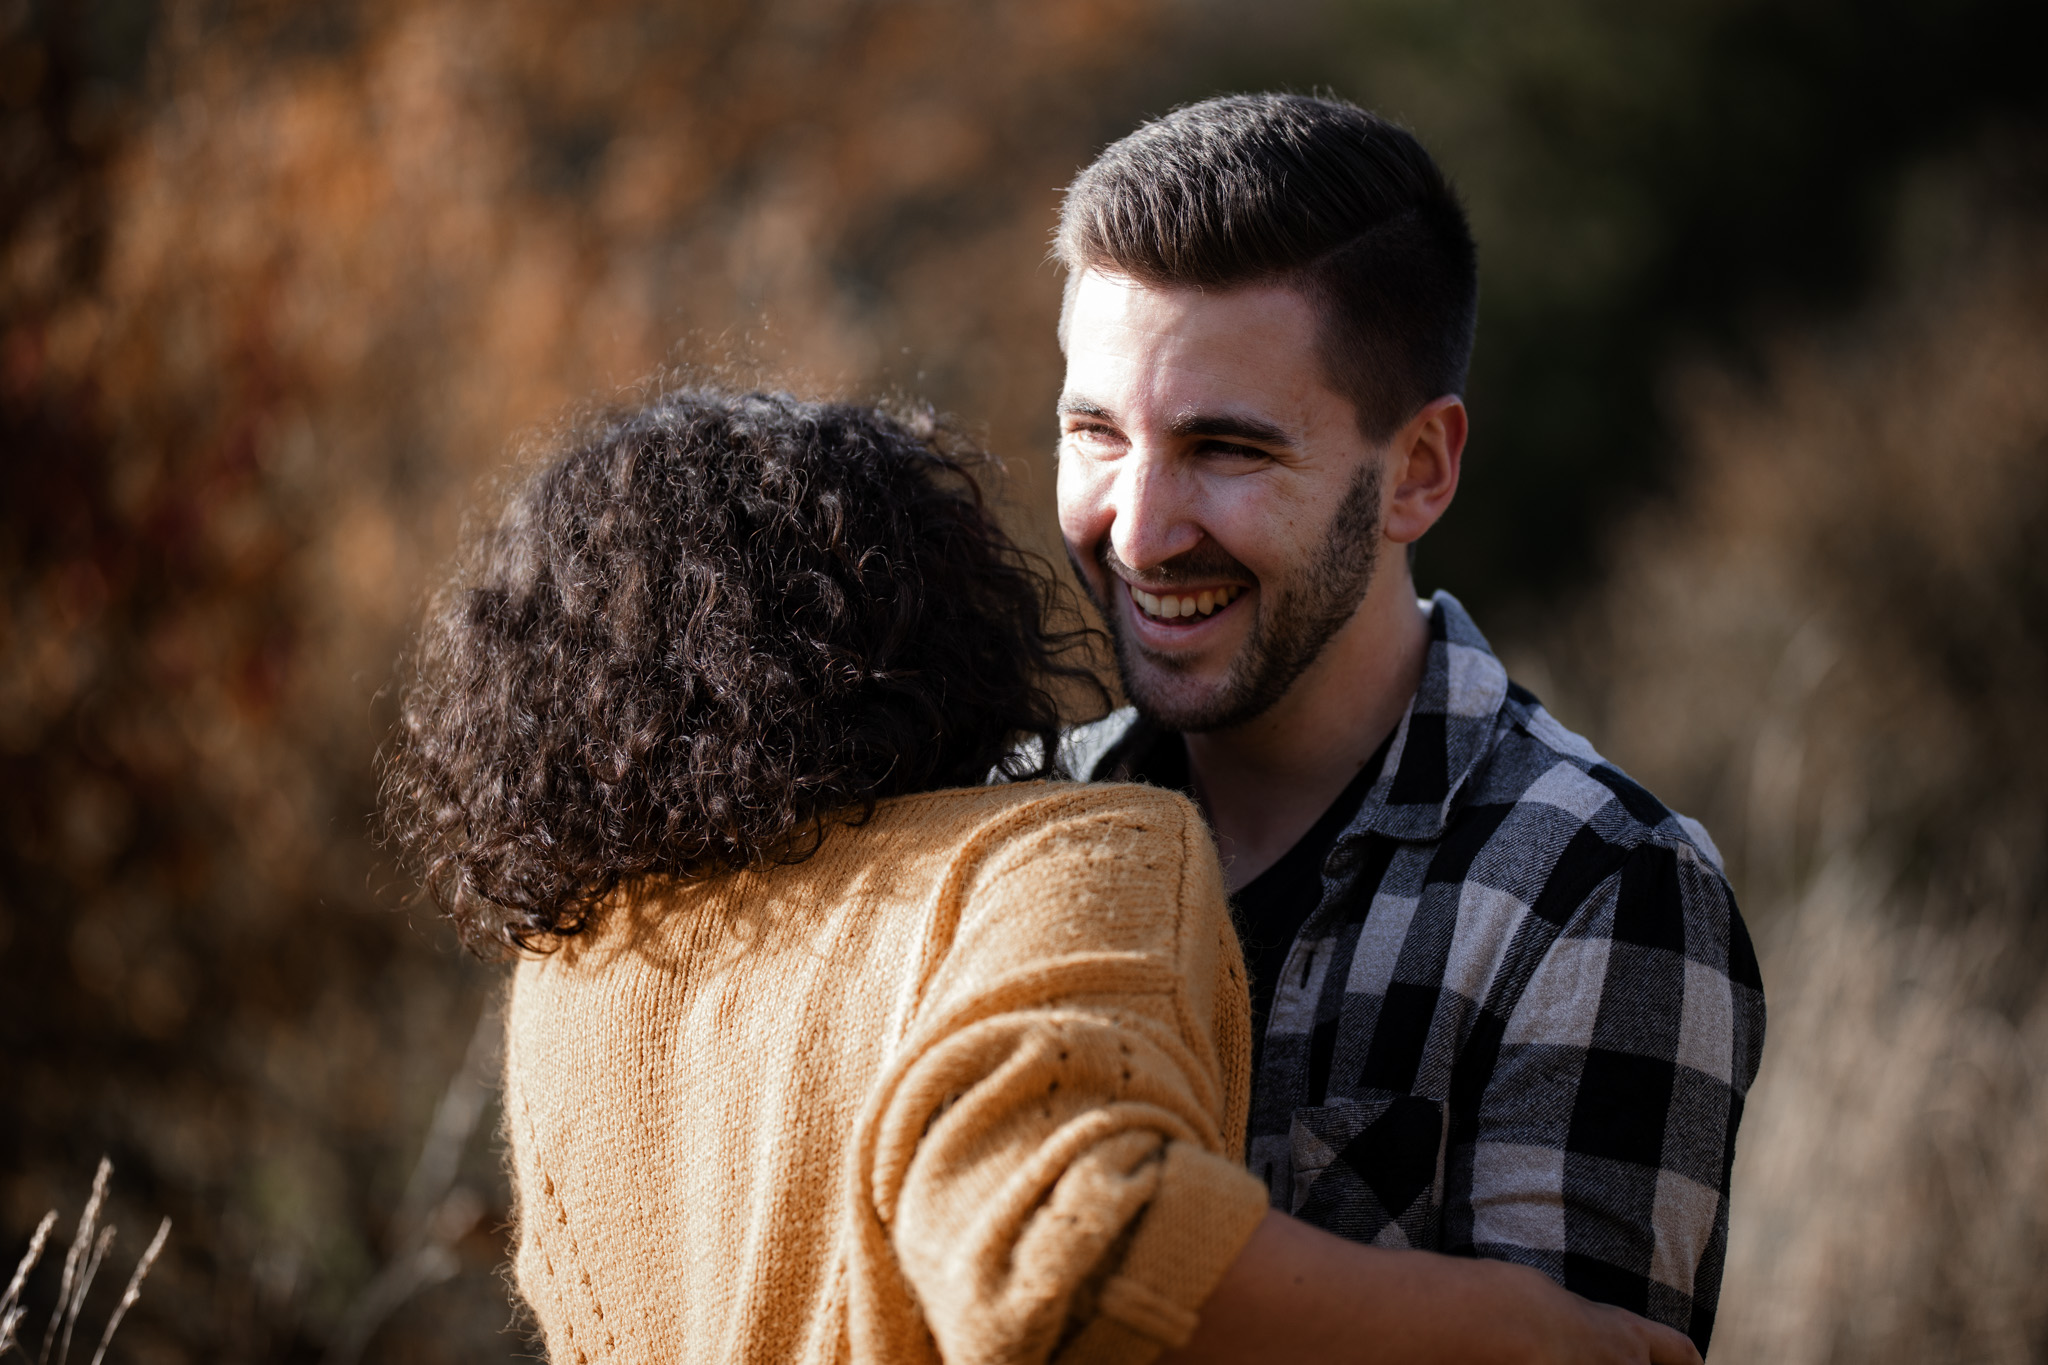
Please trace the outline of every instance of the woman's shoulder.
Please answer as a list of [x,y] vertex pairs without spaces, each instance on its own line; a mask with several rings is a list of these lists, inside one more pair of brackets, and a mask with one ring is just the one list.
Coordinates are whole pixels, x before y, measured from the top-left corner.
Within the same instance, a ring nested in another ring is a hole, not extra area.
[[689,909],[716,916],[756,897],[790,891],[792,884],[845,879],[851,869],[888,865],[906,882],[920,882],[948,864],[956,883],[966,871],[985,876],[994,867],[1095,861],[1091,855],[1170,854],[1207,835],[1200,815],[1184,797],[1165,789],[1129,783],[1089,783],[1043,780],[946,789],[883,799],[866,818],[850,815],[844,824],[828,822],[813,856],[692,878],[652,874],[623,883],[593,918],[590,932],[563,940],[559,946],[578,951],[628,930],[637,942],[650,920],[668,920]]
[[1095,825],[1106,839],[1143,839],[1148,835],[1177,839],[1206,831],[1201,816],[1185,797],[1171,790],[1137,783],[1038,780],[949,789],[894,798],[878,804],[876,822],[886,828],[921,828],[993,834],[999,831],[1016,834],[1053,825]]
[[874,820],[876,844],[912,845],[953,865],[955,882],[971,871],[973,879],[985,883],[1021,871],[1073,894],[1142,894],[1154,900],[1170,891],[1179,900],[1186,874],[1216,860],[1213,843],[1203,818],[1190,801],[1175,791],[1142,784],[1033,781],[954,789],[883,803]]
[[1012,948],[1042,952],[1117,951],[1175,955],[1190,929],[1222,926],[1228,920],[1213,843],[1199,814],[1183,796],[1165,789],[1134,784],[1035,782],[935,794],[933,812],[944,811],[953,830],[942,900],[957,898],[959,933],[968,940],[990,932]]

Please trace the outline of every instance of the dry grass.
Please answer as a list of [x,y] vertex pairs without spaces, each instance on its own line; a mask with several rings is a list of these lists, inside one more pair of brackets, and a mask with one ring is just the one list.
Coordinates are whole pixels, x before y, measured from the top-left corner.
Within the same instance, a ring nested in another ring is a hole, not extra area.
[[1847,856],[1820,872],[1803,898],[1773,925],[1764,963],[1773,1006],[1767,1062],[1742,1136],[1719,1356],[1729,1360],[1805,1365],[1833,1360],[2016,1363],[2041,1359],[2048,1329],[2048,991],[2016,1019],[1989,1004],[2009,942],[1992,920],[1961,928],[1904,924],[1867,862]]
[[1583,723],[1615,758],[1717,832],[1759,941],[1770,1014],[1765,1060],[1742,1131],[1716,1358],[1740,1362],[2029,1362],[2048,1358],[2048,989],[2043,986],[2048,798],[2048,292],[2048,238],[2025,226],[1986,227],[1967,196],[1952,196],[1886,301],[1840,329],[1790,340],[1767,357],[1762,381],[1700,373],[1679,389],[1693,443],[1691,476],[1677,496],[1622,537],[1609,588],[1527,660],[1549,677],[1566,719]]
[[[115,1226],[99,1224],[113,1167],[102,1157],[63,1265],[56,1298],[50,1310],[36,1359],[37,1365],[66,1365],[78,1323],[99,1268],[116,1237]],[[22,1299],[58,1217],[53,1209],[41,1219],[0,1303],[0,1357],[15,1349],[27,1353],[19,1333],[28,1311]],[[101,1365],[123,1318],[140,1297],[141,1286],[168,1239],[171,1221],[165,1217],[135,1266],[121,1296],[109,1314],[90,1365]]]

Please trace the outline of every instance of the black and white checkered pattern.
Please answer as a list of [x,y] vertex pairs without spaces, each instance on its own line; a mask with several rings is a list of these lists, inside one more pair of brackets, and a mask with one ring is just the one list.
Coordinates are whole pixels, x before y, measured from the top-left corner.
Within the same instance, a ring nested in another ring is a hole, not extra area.
[[[1765,1010],[1755,956],[1709,837],[1697,823],[1673,814],[1513,685],[1464,610],[1442,592],[1430,604],[1431,639],[1424,680],[1392,740],[1380,777],[1326,861],[1322,897],[1294,942],[1275,996],[1253,1097],[1249,1158],[1280,1208],[1357,1241],[1503,1258],[1539,1268],[1572,1290],[1672,1325],[1707,1347],[1723,1268],[1734,1135],[1761,1055]],[[1150,729],[1127,710],[1071,736],[1074,770],[1113,779]]]

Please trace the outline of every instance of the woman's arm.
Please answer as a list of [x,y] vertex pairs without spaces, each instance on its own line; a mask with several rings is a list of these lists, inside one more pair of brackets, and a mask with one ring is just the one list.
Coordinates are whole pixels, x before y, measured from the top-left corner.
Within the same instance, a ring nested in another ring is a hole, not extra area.
[[1483,1365],[1699,1365],[1700,1355],[1684,1335],[1621,1310],[1580,1299],[1534,1270],[1512,1264],[1361,1246],[1274,1211],[1266,1216],[1201,1309],[1195,1334],[1186,1346],[1159,1359],[1177,1365],[1292,1359],[1335,1362]]
[[1266,1191],[1240,1161],[1248,1052],[1242,981],[1227,970],[1236,952],[1208,834],[1187,802],[1156,789],[1055,788],[970,838],[932,911],[934,962],[893,1062],[876,1081],[856,1146],[854,1198],[865,1228],[850,1269],[856,1351],[878,1359],[924,1359],[919,1341],[883,1339],[882,1331],[910,1314],[948,1362],[1143,1361],[1190,1337],[1202,1304],[1266,1213]]

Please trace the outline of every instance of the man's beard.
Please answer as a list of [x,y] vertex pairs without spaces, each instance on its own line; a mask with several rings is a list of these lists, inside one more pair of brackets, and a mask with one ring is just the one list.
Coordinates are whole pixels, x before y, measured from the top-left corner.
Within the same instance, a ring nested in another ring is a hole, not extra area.
[[[1277,703],[1357,610],[1370,586],[1379,552],[1380,472],[1376,461],[1366,461],[1341,500],[1319,552],[1294,581],[1272,584],[1261,581],[1248,637],[1229,665],[1221,687],[1204,698],[1177,697],[1143,669],[1185,676],[1191,665],[1178,657],[1152,654],[1132,639],[1115,602],[1098,602],[1116,645],[1118,668],[1126,696],[1149,721],[1179,732],[1200,732],[1231,728],[1257,718]],[[1142,575],[1119,563],[1106,535],[1096,553],[1111,594],[1122,586],[1119,571],[1157,585],[1258,581],[1239,561],[1213,546],[1190,551]]]

